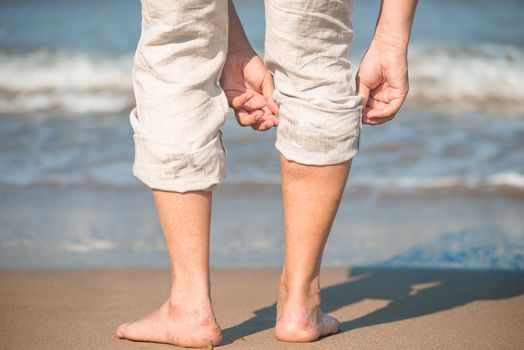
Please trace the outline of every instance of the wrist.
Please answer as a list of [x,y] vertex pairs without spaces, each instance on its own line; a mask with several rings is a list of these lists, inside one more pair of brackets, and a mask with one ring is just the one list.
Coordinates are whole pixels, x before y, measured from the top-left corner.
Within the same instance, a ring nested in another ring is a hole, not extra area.
[[389,31],[389,32],[377,27],[377,29],[372,40],[372,42],[382,48],[384,48],[390,51],[400,53],[407,53],[409,41],[409,33],[398,33],[390,34],[393,32]]
[[389,50],[402,51],[407,51],[409,41],[416,7],[418,0],[381,0],[381,7],[375,30],[374,41],[388,47]]
[[243,43],[245,44],[241,44],[229,45],[228,48],[227,55],[230,56],[244,56],[251,57],[255,55],[256,55],[256,53],[249,43]]
[[228,35],[228,55],[241,55],[252,56],[256,54],[249,41],[246,35],[233,3],[232,0],[228,0],[228,5],[229,26]]

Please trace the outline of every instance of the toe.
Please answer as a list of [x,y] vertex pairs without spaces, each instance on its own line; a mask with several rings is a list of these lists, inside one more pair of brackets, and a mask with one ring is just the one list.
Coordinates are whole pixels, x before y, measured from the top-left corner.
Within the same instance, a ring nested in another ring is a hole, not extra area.
[[116,335],[120,338],[125,338],[125,331],[129,323],[124,323],[119,326],[118,327],[116,331]]

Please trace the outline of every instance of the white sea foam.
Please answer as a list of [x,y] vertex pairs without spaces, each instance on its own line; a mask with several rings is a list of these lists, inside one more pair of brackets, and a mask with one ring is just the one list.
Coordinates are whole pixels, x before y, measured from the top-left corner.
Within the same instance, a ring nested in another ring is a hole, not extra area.
[[426,102],[449,104],[457,106],[464,104],[473,104],[480,107],[492,104],[513,104],[524,105],[524,91],[521,87],[524,80],[524,53],[521,49],[507,45],[480,45],[468,47],[457,46],[435,45],[414,46],[410,49],[409,60],[410,84],[410,99]]
[[[98,112],[114,112],[132,107],[135,103],[132,88],[131,72],[132,68],[132,54],[110,55],[44,48],[28,52],[0,51],[0,114],[28,113],[35,111],[60,110],[79,113]],[[455,109],[467,104],[476,108],[483,109],[494,104],[510,106],[524,112],[524,90],[520,87],[524,79],[524,51],[514,46],[493,44],[468,47],[432,44],[434,45],[418,45],[411,46],[409,59],[410,69],[410,101],[419,104],[443,105]]]
[[459,187],[472,189],[486,187],[512,187],[520,189],[524,189],[524,175],[519,173],[509,172],[505,172],[484,176],[461,176],[423,177],[404,177],[378,178],[372,177],[358,178],[353,181],[353,185],[389,189],[430,189],[459,188]]
[[516,187],[520,188],[524,188],[524,175],[516,173],[503,173],[499,174],[496,174],[488,178],[487,181],[489,184],[497,186],[497,185],[501,186],[502,185]]
[[[467,189],[496,188],[512,188],[519,191],[524,191],[524,174],[513,172],[505,172],[484,176],[461,176],[457,175],[430,177],[379,177],[371,175],[360,176],[356,174],[351,177],[350,183],[352,188],[369,188],[381,190],[399,190],[422,189],[429,190],[461,188]],[[94,172],[87,171],[84,175],[76,174],[63,175],[58,178],[54,176],[47,176],[40,174],[36,176],[0,176],[0,184],[13,184],[21,186],[34,185],[57,185],[96,185],[116,187],[143,186],[143,184],[130,174],[129,169],[126,167],[121,169],[120,176],[105,176],[102,171]],[[260,174],[256,177],[240,174],[230,174],[227,179],[228,184],[248,183],[264,185],[280,185],[280,176],[273,174]]]
[[16,53],[0,51],[0,113],[26,113],[35,111],[62,110],[79,113],[94,112],[112,112],[128,108],[133,102],[131,79],[132,57],[128,55],[111,56],[42,48],[28,53]]
[[86,240],[82,242],[68,243],[64,243],[61,248],[66,251],[74,252],[79,253],[86,253],[96,251],[103,251],[110,250],[114,248],[114,243],[108,240],[98,239],[92,239],[90,240]]
[[[426,190],[437,189],[464,188],[473,189],[489,187],[508,187],[520,190],[524,190],[524,174],[513,172],[505,172],[484,176],[461,176],[455,175],[431,177],[379,177],[370,175],[360,176],[357,174],[352,176],[350,182],[352,187],[363,187],[388,190],[428,189]],[[254,179],[250,177],[248,182],[280,184],[280,176],[265,176],[261,175]],[[246,176],[239,176],[237,177],[229,176],[228,182],[233,183],[240,182],[238,183],[246,182]]]

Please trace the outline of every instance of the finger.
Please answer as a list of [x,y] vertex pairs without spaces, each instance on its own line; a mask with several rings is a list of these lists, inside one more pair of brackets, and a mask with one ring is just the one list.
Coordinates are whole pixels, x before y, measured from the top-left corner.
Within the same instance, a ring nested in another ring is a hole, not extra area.
[[395,117],[393,116],[386,118],[371,118],[363,117],[362,119],[362,123],[365,124],[375,126],[373,125],[378,125],[383,124],[393,119]]
[[364,107],[362,111],[362,122],[363,124],[374,125],[376,124],[376,121],[367,117],[367,113],[369,112],[370,108],[368,107]]
[[382,104],[380,109],[373,108],[368,110],[366,116],[369,118],[387,118],[397,113],[401,106],[402,102],[398,99],[396,99],[387,104]]
[[235,111],[235,116],[237,120],[238,123],[242,126],[248,126],[253,124],[257,122],[263,115],[263,111],[259,110],[250,113],[244,109],[240,109]]
[[269,127],[277,126],[279,124],[279,120],[278,117],[272,117],[266,120],[268,124],[269,125],[271,126]]
[[275,124],[273,120],[264,120],[260,119],[262,120],[260,123],[260,121],[251,126],[253,127],[252,128],[259,131],[266,131],[275,126]]
[[366,113],[366,117],[369,118],[373,119],[378,118],[386,118],[390,116],[396,112],[395,108],[389,105],[386,105],[380,109],[371,109]]
[[394,119],[395,115],[385,118],[366,118],[366,122],[364,123],[371,125],[378,125],[383,124],[390,121],[390,120]]
[[251,125],[251,128],[257,131],[259,131],[261,126],[261,125],[264,121],[261,117],[260,119]]
[[243,107],[243,105],[247,103],[253,96],[253,92],[249,91],[237,96],[231,100],[231,107],[233,107],[235,109],[239,109]]
[[[228,100],[229,106],[232,108],[237,109],[241,108],[251,112],[262,109],[266,105],[266,101],[263,95],[252,90],[249,89],[243,92],[245,93],[240,93],[238,90],[233,93],[229,92],[226,92],[226,96]],[[249,93],[253,95],[247,101],[243,95],[249,96]],[[232,100],[239,97],[241,97],[235,101],[235,106],[233,106]]]
[[264,114],[256,123],[252,125],[253,129],[257,130],[262,131],[268,130],[274,126],[278,125],[278,117],[274,116],[271,112],[267,106],[263,108]]
[[274,113],[270,110],[269,106],[266,105],[262,110],[264,111],[264,119],[269,120],[267,119],[272,119],[276,117]]
[[374,109],[379,110],[383,109],[387,104],[381,101],[376,99],[370,95],[368,99],[367,107],[370,109]]
[[363,117],[362,122],[363,124],[368,125],[372,125],[370,126],[377,125],[377,122],[374,120]]
[[249,90],[252,94],[253,92],[253,97],[246,102],[242,107],[243,108],[251,112],[256,110],[260,110],[264,108],[266,105],[266,101],[264,96],[260,93],[255,92],[251,90]]
[[363,124],[376,125],[382,124],[394,118],[396,114],[391,115],[387,117],[371,117],[370,118],[369,113],[372,109],[368,107],[367,107],[363,109],[362,114],[362,120]]
[[274,115],[278,115],[279,113],[279,108],[272,96],[275,89],[273,79],[271,73],[268,72],[264,81],[262,85],[262,92],[266,101],[266,103],[269,109]]
[[376,100],[388,103],[390,99],[388,97],[388,91],[390,90],[389,86],[387,82],[384,82],[375,88],[371,90],[370,91],[369,96]]
[[263,108],[263,109],[265,113],[264,114],[257,122],[252,125],[253,129],[261,131],[263,131],[267,130],[276,125],[278,125],[278,117],[274,116],[271,112],[267,106]]

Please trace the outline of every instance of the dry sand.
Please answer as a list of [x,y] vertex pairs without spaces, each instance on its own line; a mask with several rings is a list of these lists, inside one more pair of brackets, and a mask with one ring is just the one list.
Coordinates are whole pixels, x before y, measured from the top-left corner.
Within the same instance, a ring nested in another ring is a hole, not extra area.
[[[341,332],[310,344],[294,344],[279,342],[273,336],[274,306],[279,271],[275,269],[212,269],[212,294],[218,320],[224,331],[224,349],[524,349],[524,273],[520,272],[422,269],[384,269],[360,268],[327,268],[322,273],[323,309],[339,318],[342,324]],[[114,334],[115,327],[122,322],[141,317],[160,305],[168,294],[169,284],[169,271],[160,269],[108,269],[104,270],[0,270],[0,349],[167,349],[173,346],[119,340]]]

